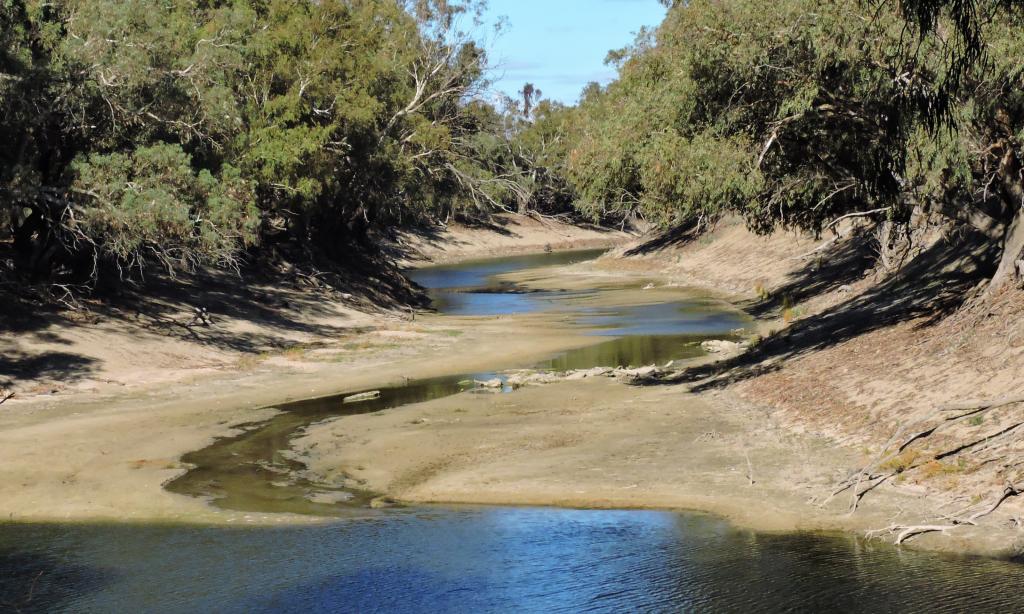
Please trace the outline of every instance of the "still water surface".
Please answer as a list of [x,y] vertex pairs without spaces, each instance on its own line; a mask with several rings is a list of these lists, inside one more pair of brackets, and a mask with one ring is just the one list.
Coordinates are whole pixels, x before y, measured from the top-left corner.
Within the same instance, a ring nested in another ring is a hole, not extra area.
[[704,515],[632,511],[587,511],[513,508],[452,510],[398,510],[373,518],[293,528],[205,528],[166,526],[17,526],[0,530],[0,598],[27,611],[142,612],[904,612],[1020,612],[1024,606],[1024,566],[1006,562],[905,552],[844,537],[801,534],[765,535],[731,528],[727,523]]
[[[382,411],[461,393],[473,387],[473,381],[492,379],[494,373],[465,373],[408,382],[380,389],[379,399],[345,405],[342,394],[280,405],[281,414],[250,426],[238,436],[221,438],[205,448],[184,455],[181,460],[193,467],[165,487],[173,493],[209,498],[215,506],[238,511],[261,512],[286,512],[324,516],[352,516],[352,507],[364,508],[376,494],[353,488],[328,487],[310,482],[303,475],[304,464],[289,455],[290,441],[308,425],[331,418]],[[570,311],[578,325],[607,340],[557,354],[533,366],[560,371],[601,366],[640,366],[701,355],[700,341],[712,336],[721,338],[746,325],[747,319],[739,312],[714,301],[696,298],[686,301]],[[465,315],[495,315],[507,306],[503,297],[518,296],[523,310],[552,309],[570,295],[561,291],[528,294],[511,285],[498,286],[492,276],[529,267],[559,265],[597,257],[599,251],[541,254],[422,269],[413,273],[414,279],[437,292],[435,301],[448,295],[480,297],[471,305],[453,300],[436,306],[445,314],[450,307]]]
[[[302,464],[286,455],[291,439],[310,423],[339,415],[386,410],[465,391],[468,379],[490,377],[494,374],[459,374],[382,390],[381,399],[347,406],[337,397],[304,401],[280,407],[284,413],[182,458],[196,467],[167,486],[176,493],[208,497],[223,508],[256,512],[284,511],[337,518],[309,527],[245,528],[127,525],[0,525],[0,611],[163,612],[367,612],[788,611],[953,612],[1024,611],[1024,566],[1007,562],[912,553],[847,537],[802,534],[760,535],[703,515],[653,512],[496,508],[367,510],[372,493],[324,488],[301,477]],[[575,322],[603,340],[550,358],[538,366],[562,370],[594,366],[643,365],[699,355],[699,340],[726,336],[747,322],[743,316],[716,303],[696,299],[677,303],[577,310]],[[551,309],[574,294],[558,290],[534,293],[492,279],[498,273],[595,257],[597,252],[520,257],[419,271],[414,277],[433,292],[442,313],[482,315]]]

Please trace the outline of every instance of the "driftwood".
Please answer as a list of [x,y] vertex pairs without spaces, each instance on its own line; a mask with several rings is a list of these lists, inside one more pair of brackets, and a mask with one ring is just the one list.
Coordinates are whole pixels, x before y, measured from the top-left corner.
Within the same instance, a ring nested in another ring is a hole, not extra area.
[[7,390],[0,389],[0,404],[4,403],[15,396],[15,393]]
[[869,531],[867,537],[872,538],[887,534],[895,536],[894,543],[900,545],[909,538],[920,535],[933,532],[940,532],[945,533],[950,530],[966,525],[976,526],[978,520],[995,512],[1007,499],[1021,495],[1024,491],[1024,486],[1008,484],[992,504],[966,517],[949,517],[947,524],[894,525],[881,530]]
[[[997,432],[988,434],[973,441],[933,454],[928,458],[896,470],[881,472],[877,469],[894,461],[913,444],[934,434],[941,429],[998,408],[1017,403],[1024,403],[1024,393],[985,400],[972,400],[941,405],[917,424],[929,422],[941,416],[940,421],[919,430],[910,435],[906,435],[911,425],[907,425],[897,430],[882,448],[882,452],[866,465],[848,476],[837,484],[831,493],[819,504],[822,508],[840,494],[852,489],[849,513],[855,513],[865,495],[902,472],[918,468],[925,463],[950,457],[973,448],[979,451],[988,449],[1024,429],[1024,422],[1019,422]],[[951,412],[959,412],[954,415],[945,415]]]
[[195,307],[193,311],[194,314],[192,320],[184,326],[189,327],[199,324],[203,326],[211,326],[213,322],[209,315],[208,310],[204,307]]

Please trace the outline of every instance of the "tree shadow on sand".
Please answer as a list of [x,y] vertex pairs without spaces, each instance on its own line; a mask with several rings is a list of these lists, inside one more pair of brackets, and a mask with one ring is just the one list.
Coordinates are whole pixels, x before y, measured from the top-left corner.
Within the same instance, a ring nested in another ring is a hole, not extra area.
[[[779,369],[785,360],[830,347],[859,336],[906,321],[921,320],[920,326],[931,326],[961,307],[973,288],[993,273],[997,262],[996,253],[981,235],[969,234],[947,238],[930,247],[889,278],[862,294],[811,317],[797,321],[785,330],[769,337],[745,353],[733,358],[668,375],[649,378],[636,382],[643,385],[660,384],[695,383],[694,392],[720,388]],[[749,313],[763,317],[777,311],[787,295],[792,305],[862,278],[868,256],[862,241],[846,241],[822,257],[821,264],[810,263],[793,274],[773,296],[747,306]]]
[[0,387],[8,387],[20,380],[48,380],[69,383],[79,381],[91,375],[95,369],[95,359],[69,352],[51,351],[30,352],[23,349],[12,339],[0,340]]
[[[354,255],[343,265],[319,268],[308,265],[298,267],[280,260],[255,262],[238,272],[210,270],[178,275],[148,275],[143,282],[123,283],[96,293],[93,298],[81,301],[82,309],[66,309],[40,298],[32,299],[24,292],[0,292],[3,305],[0,320],[0,385],[10,385],[13,381],[50,380],[73,382],[89,376],[97,367],[95,359],[51,347],[72,344],[60,334],[60,330],[121,327],[130,335],[152,334],[175,338],[216,349],[250,354],[287,349],[296,345],[296,337],[310,337],[322,345],[368,329],[339,307],[370,313],[405,312],[408,305],[424,307],[429,303],[424,292],[406,279],[385,256]],[[226,321],[244,324],[240,326],[220,326]],[[205,317],[196,319],[197,309]]]

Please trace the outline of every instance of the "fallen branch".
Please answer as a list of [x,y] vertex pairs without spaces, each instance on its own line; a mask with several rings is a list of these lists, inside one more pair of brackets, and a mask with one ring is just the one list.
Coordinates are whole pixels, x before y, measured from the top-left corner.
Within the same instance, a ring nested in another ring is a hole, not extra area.
[[866,217],[891,210],[891,207],[885,207],[866,211],[846,214],[837,218],[822,228],[823,231],[831,228],[837,225],[847,219],[862,217]]
[[944,418],[943,422],[917,433],[908,439],[899,447],[898,452],[902,452],[910,445],[916,441],[933,434],[940,428],[946,425],[957,422],[984,412],[1003,407],[1011,404],[1024,402],[1024,395],[1011,395],[995,399],[987,400],[973,400],[940,406],[929,418],[942,413],[956,411],[965,412],[955,416]]
[[0,390],[0,404],[2,404],[15,396],[15,393],[10,391],[4,390]]
[[789,258],[789,260],[803,260],[817,254],[830,248],[843,238],[841,234],[819,246],[803,254]]
[[955,411],[980,410],[993,409],[1016,403],[1024,403],[1024,393],[1017,395],[1010,395],[994,399],[986,400],[974,400],[950,404],[942,406],[937,410],[941,412]]
[[1012,484],[1008,484],[994,502],[989,506],[965,518],[955,517],[950,518],[949,524],[896,525],[880,530],[868,531],[867,538],[876,537],[883,534],[895,534],[894,544],[898,546],[911,537],[933,532],[940,532],[944,533],[948,531],[964,525],[976,526],[978,520],[995,512],[1007,499],[1018,496],[1024,492],[1023,487]]
[[[903,437],[909,425],[899,428],[882,448],[882,452],[864,467],[848,476],[837,484],[827,498],[818,505],[822,508],[829,503],[838,495],[852,488],[854,492],[851,498],[850,513],[855,513],[863,496],[898,473],[876,474],[876,468],[895,459],[911,445],[916,442],[932,435],[942,428],[959,422],[982,413],[1016,403],[1024,403],[1024,395],[1009,395],[987,400],[971,400],[942,405],[918,423],[927,422],[947,412],[963,412],[956,415],[943,418],[941,422],[923,429],[909,436],[898,445],[894,452],[885,453]],[[953,450],[933,455],[935,460],[949,457],[969,448],[982,443],[989,444],[1016,431],[1023,424],[1017,424],[1009,428]],[[868,481],[868,486],[861,490],[861,483]],[[904,470],[916,468],[917,464]]]

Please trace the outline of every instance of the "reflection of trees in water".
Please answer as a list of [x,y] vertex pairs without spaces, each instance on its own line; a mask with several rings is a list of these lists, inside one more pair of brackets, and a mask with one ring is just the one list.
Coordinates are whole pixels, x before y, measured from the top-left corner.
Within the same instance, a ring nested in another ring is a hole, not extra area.
[[543,368],[562,371],[595,367],[642,366],[667,362],[671,360],[696,357],[703,353],[698,343],[707,337],[683,336],[633,336],[618,338],[595,345],[569,351],[543,364]]
[[[459,383],[468,376],[460,375],[421,380],[408,385],[380,389],[381,397],[363,402],[345,404],[342,399],[352,393],[290,403],[277,407],[283,412],[268,420],[255,424],[239,435],[219,439],[210,446],[183,456],[182,462],[192,465],[191,469],[165,486],[168,491],[189,496],[214,497],[214,504],[225,509],[262,512],[283,512],[329,516],[345,512],[336,505],[313,502],[306,498],[312,491],[323,490],[326,486],[312,483],[300,476],[306,465],[284,454],[291,449],[291,440],[303,429],[315,422],[339,416],[366,414],[452,395],[464,389]],[[365,506],[376,493],[344,489],[353,497],[348,502],[354,506]]]
[[41,529],[32,526],[0,525],[0,612],[35,612],[52,611],[65,607],[75,598],[99,589],[109,579],[99,568],[70,563],[60,557],[31,551],[18,551],[27,543],[31,549],[40,546],[34,535]]

